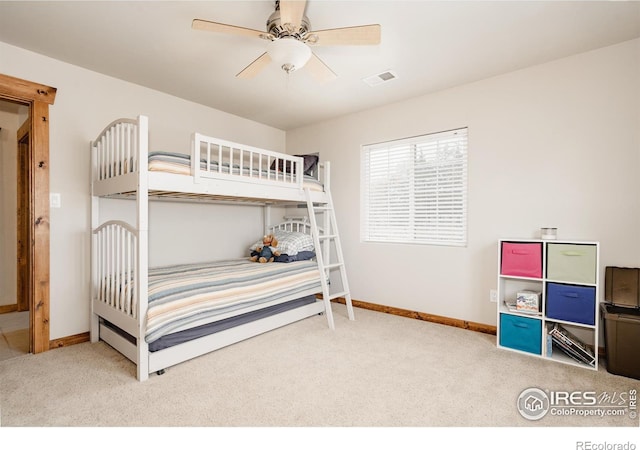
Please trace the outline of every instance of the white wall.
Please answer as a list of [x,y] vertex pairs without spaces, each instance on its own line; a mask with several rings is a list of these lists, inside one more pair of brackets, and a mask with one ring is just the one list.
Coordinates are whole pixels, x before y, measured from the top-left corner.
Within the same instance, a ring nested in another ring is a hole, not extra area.
[[[489,290],[496,288],[498,238],[535,238],[540,227],[558,227],[559,239],[596,240],[601,242],[601,280],[606,265],[640,266],[640,39],[470,84],[287,132],[287,153],[320,151],[321,160],[331,160],[334,198],[352,295],[354,299],[444,316],[495,325],[495,304],[489,302]],[[469,127],[468,244],[466,248],[364,243],[359,240],[360,180],[360,145],[451,129]],[[393,83],[402,83],[402,73],[399,79],[375,89],[393,89]]]
[[[113,119],[144,114],[150,117],[150,145],[152,149],[189,152],[191,133],[195,131],[233,141],[282,152],[285,147],[285,133],[280,130],[77,67],[8,45],[0,42],[0,73],[55,87],[57,91],[55,104],[50,108],[50,190],[61,194],[61,209],[51,209],[51,279],[50,338],[54,339],[89,331],[90,270],[89,266],[90,224],[90,166],[89,143]],[[262,236],[262,209],[254,207],[215,206],[205,211],[201,206],[186,204],[154,204],[151,209],[150,239],[152,263],[179,262],[186,260],[199,260],[210,256],[215,258],[249,256],[246,247]],[[126,213],[133,207],[132,202],[104,201],[107,214]],[[177,251],[175,261],[167,256]],[[161,237],[163,232],[170,232],[170,238]],[[166,245],[164,254],[160,251],[161,245]]]

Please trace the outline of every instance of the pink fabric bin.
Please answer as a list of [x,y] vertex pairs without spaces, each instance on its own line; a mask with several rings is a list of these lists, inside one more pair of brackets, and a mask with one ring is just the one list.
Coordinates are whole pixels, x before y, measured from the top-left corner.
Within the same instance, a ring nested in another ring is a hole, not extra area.
[[525,243],[503,242],[501,252],[501,275],[507,275],[537,278],[542,278],[542,243]]

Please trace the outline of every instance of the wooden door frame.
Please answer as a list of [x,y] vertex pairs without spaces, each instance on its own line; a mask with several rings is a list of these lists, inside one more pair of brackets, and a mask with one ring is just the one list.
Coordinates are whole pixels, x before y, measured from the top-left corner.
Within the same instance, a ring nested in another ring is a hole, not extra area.
[[30,295],[30,353],[40,353],[49,350],[50,333],[49,326],[50,302],[50,222],[49,199],[49,106],[54,103],[57,89],[6,75],[0,74],[0,99],[15,101],[29,105],[29,115],[31,119],[30,138],[31,148],[29,165],[30,175],[30,198],[28,216],[30,224],[31,237],[30,256],[28,264],[31,284]]
[[17,222],[16,226],[17,236],[17,278],[16,282],[17,304],[17,311],[30,311],[31,288],[29,265],[30,253],[29,238],[31,221],[29,215],[30,208],[26,205],[30,205],[30,146],[31,117],[29,116],[20,127],[17,132],[17,169],[16,173],[17,185]]

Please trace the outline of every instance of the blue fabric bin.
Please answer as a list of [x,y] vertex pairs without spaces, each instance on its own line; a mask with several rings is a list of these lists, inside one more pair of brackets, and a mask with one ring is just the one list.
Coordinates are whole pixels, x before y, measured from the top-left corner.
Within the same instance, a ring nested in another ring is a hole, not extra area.
[[546,316],[549,318],[590,325],[595,325],[595,309],[596,305],[595,292],[595,287],[555,283],[548,283],[546,295]]

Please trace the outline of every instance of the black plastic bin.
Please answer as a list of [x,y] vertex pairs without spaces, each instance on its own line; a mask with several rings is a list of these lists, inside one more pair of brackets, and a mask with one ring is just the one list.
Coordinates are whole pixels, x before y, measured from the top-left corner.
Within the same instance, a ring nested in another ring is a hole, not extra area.
[[600,304],[600,314],[604,324],[605,350],[607,363],[606,368],[611,373],[633,378],[640,379],[640,268],[605,267],[605,303]]
[[604,322],[604,329],[606,360],[606,367],[609,372],[615,374],[630,377],[640,380],[640,311],[608,304],[601,302],[601,316]]

